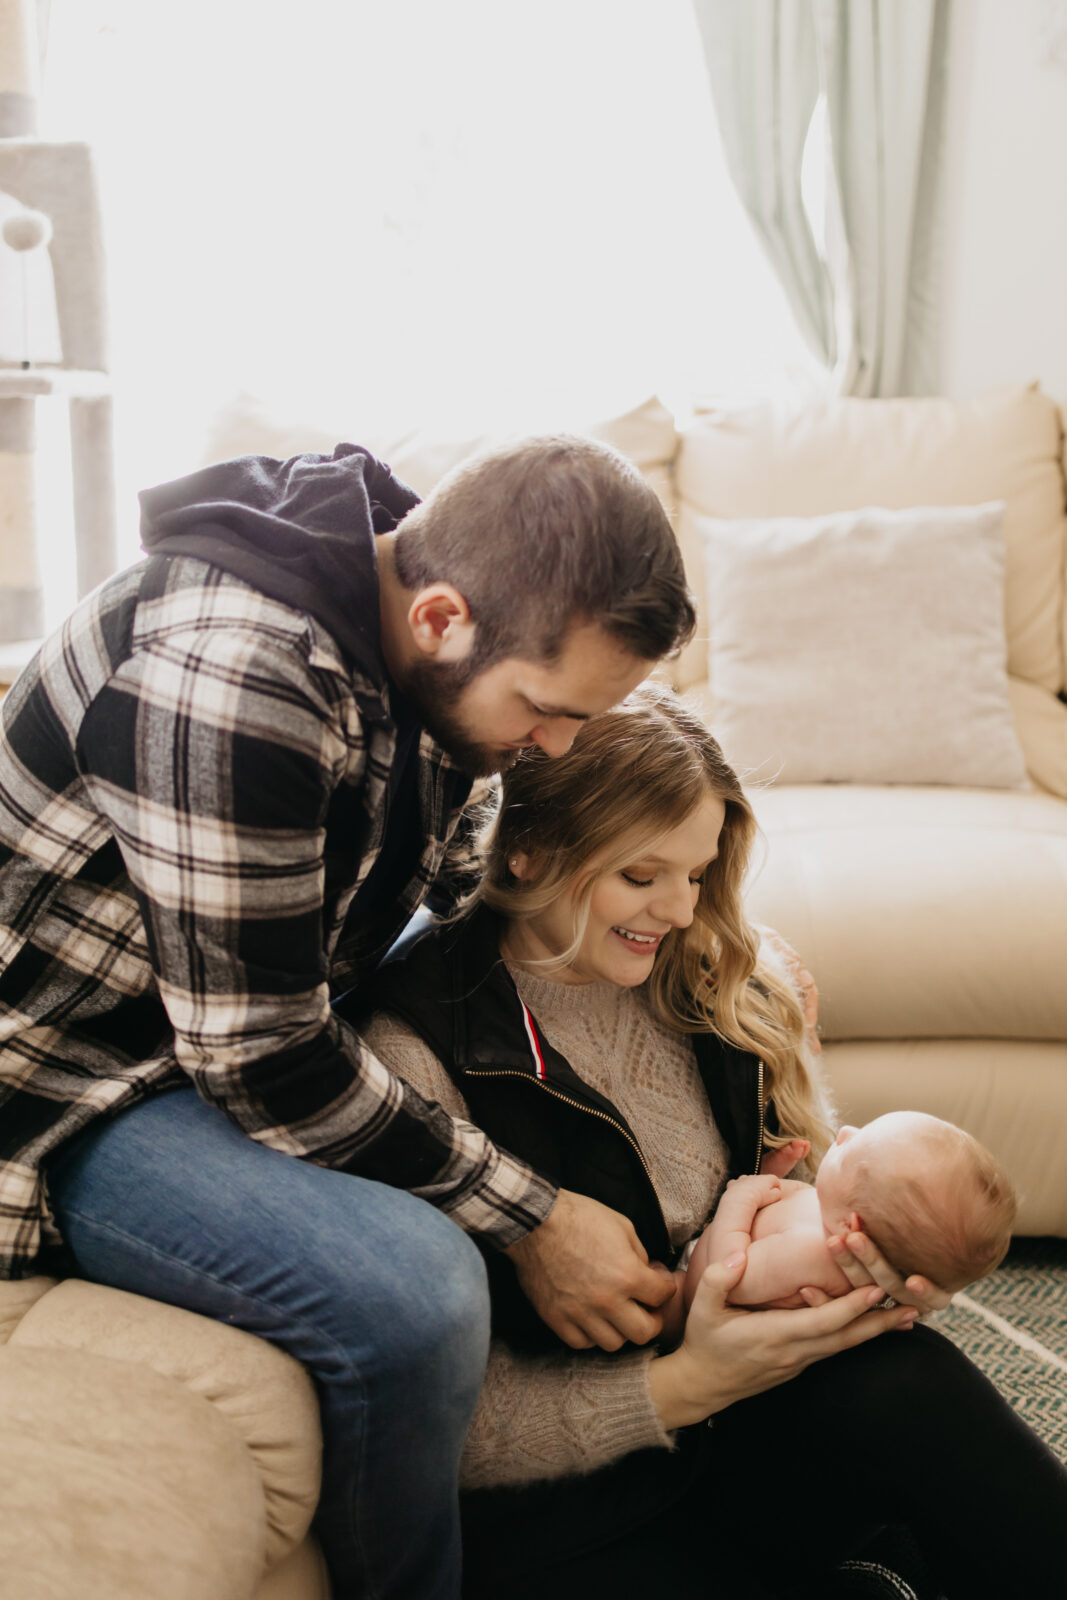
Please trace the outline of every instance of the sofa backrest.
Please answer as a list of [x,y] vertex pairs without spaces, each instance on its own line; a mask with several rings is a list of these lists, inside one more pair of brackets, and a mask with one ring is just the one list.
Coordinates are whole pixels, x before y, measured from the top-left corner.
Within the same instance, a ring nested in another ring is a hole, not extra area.
[[[767,404],[699,413],[682,430],[676,465],[677,525],[690,580],[702,604],[705,578],[696,517],[739,518],[815,515],[870,506],[966,505],[1004,501],[1006,546],[1005,605],[1009,673],[1055,694],[1064,688],[1067,645],[1064,611],[1064,575],[1067,546],[1061,416],[1056,405],[1034,386],[997,389],[971,400],[832,398],[807,402],[801,410]],[[699,640],[690,646],[678,672],[681,685],[690,688],[706,679],[706,647]]]
[[[696,519],[815,515],[867,506],[968,505],[997,500],[1005,502],[1007,655],[1016,724],[1031,775],[1056,793],[1067,795],[1067,707],[1055,697],[1067,686],[1067,517],[1065,513],[1064,423],[1057,406],[1034,385],[1002,388],[962,402],[940,398],[807,400],[800,408],[770,403],[702,410],[678,427],[669,409],[653,398],[607,420],[580,425],[578,429],[613,445],[633,460],[658,491],[675,523],[691,585],[703,610],[706,577]],[[284,457],[304,451],[331,451],[339,438],[351,437],[342,418],[300,419],[272,412],[250,397],[238,397],[216,416],[207,437],[206,461],[252,451]],[[459,460],[503,440],[504,434],[458,434],[424,429],[358,437],[423,496]],[[707,631],[702,628],[669,673],[678,688],[695,690],[708,713]]]
[[[346,431],[344,418],[303,419],[274,413],[251,396],[238,396],[221,409],[209,426],[203,454],[205,464],[250,452],[283,458],[302,452],[331,452],[338,441],[346,438],[371,450],[419,494],[424,497],[447,472],[464,459],[516,436],[506,432],[455,433],[426,427],[400,432]],[[660,400],[652,398],[607,419],[580,422],[572,429],[612,445],[636,464],[657,490],[670,512],[673,508],[673,464],[679,442],[673,415]]]

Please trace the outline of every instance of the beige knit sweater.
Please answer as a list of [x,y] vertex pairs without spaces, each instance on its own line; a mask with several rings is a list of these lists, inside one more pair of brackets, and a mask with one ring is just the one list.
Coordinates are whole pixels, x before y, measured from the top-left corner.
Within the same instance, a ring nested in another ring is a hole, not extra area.
[[[673,1243],[680,1246],[703,1224],[715,1205],[725,1179],[727,1155],[710,1113],[690,1041],[653,1020],[644,992],[604,984],[570,985],[539,978],[510,966],[519,991],[546,1036],[584,1080],[612,1100],[632,1128],[652,1176]],[[649,1351],[625,1349],[617,1355],[566,1351],[541,1357],[520,1356],[494,1340],[484,1386],[468,1438],[461,1469],[461,1486],[473,1488],[520,1484],[594,1470],[631,1451],[651,1446],[670,1447],[648,1392]],[[365,1032],[368,1044],[387,1066],[454,1116],[468,1116],[466,1104],[440,1062],[412,1031],[388,1016],[376,1018]]]

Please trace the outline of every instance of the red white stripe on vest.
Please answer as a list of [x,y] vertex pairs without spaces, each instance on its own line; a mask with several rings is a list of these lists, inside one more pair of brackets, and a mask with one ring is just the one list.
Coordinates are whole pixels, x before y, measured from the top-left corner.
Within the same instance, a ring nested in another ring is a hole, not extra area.
[[538,1037],[531,1013],[520,997],[526,1033],[534,1060],[535,1074],[539,1080],[544,1081],[546,1077],[545,1065]]

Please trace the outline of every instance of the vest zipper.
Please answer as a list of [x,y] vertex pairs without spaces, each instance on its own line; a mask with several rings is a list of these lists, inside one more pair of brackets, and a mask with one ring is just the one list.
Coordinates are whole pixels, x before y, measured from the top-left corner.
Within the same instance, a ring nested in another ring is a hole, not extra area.
[[547,1093],[578,1110],[602,1120],[615,1129],[633,1149],[646,1175],[668,1238],[669,1232],[652,1176],[638,1143],[619,1122],[598,1109],[584,1104],[542,1080],[538,1081],[527,1073],[513,1069],[480,1069],[466,1068],[466,1075],[474,1077],[492,1077],[511,1076],[533,1084],[539,1091]]
[[758,1102],[758,1126],[755,1162],[753,1172],[759,1174],[764,1141],[765,1121],[764,1090],[764,1063],[761,1058],[758,1062],[757,1088]]

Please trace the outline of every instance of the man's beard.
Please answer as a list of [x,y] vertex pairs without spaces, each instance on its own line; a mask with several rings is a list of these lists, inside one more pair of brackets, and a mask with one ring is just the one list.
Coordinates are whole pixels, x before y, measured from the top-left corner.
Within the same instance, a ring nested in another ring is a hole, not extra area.
[[463,691],[478,674],[479,668],[467,662],[439,663],[420,658],[407,669],[399,685],[405,695],[415,704],[422,724],[460,770],[472,777],[483,777],[507,770],[513,763],[519,751],[489,746],[474,740],[460,717],[459,706]]

